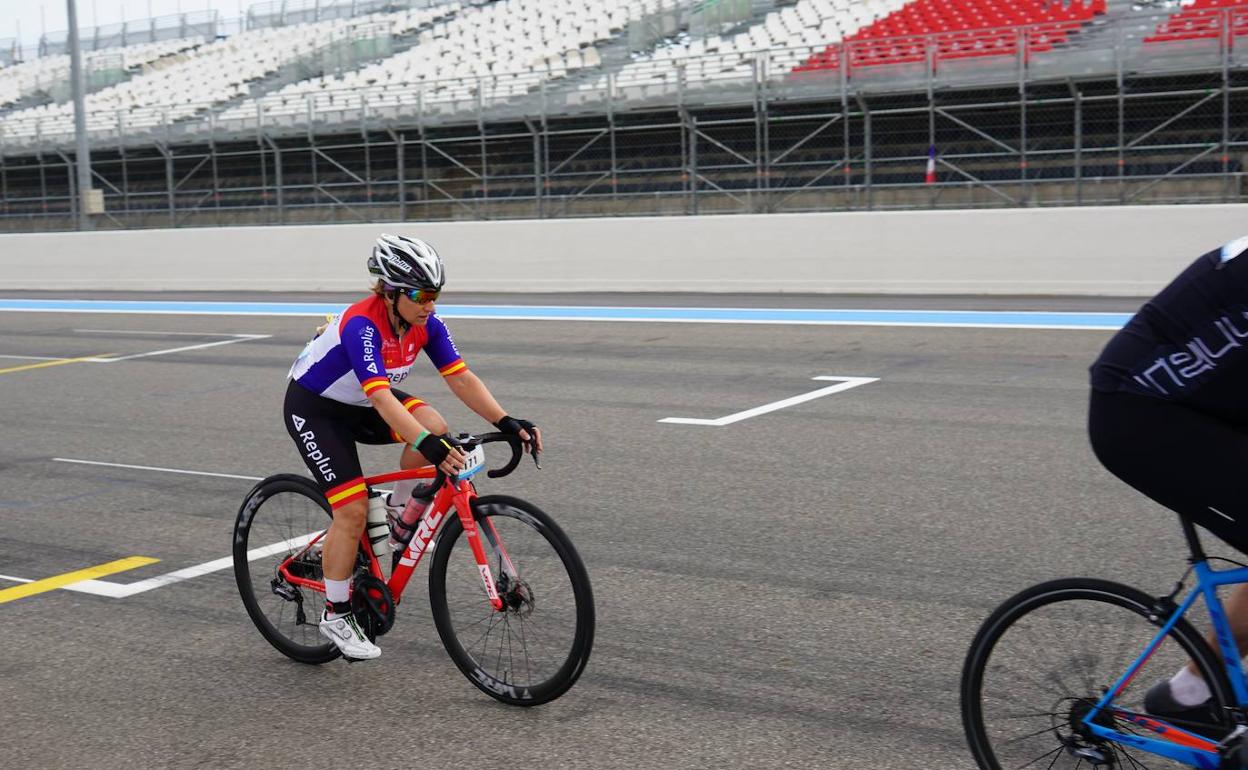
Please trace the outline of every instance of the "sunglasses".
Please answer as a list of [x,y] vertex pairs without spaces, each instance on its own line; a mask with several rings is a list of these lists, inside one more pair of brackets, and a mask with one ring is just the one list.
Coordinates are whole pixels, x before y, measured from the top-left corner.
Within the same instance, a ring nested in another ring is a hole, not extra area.
[[404,295],[414,302],[421,304],[429,302],[435,302],[439,299],[440,291],[435,290],[411,289],[403,291]]

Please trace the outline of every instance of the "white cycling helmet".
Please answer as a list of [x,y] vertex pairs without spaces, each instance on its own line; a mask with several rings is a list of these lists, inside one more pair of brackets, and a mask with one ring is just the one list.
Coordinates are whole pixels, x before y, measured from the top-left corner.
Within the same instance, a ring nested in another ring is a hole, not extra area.
[[430,245],[418,239],[386,234],[382,234],[377,240],[367,263],[368,272],[393,288],[440,291],[445,282],[443,263],[436,250]]

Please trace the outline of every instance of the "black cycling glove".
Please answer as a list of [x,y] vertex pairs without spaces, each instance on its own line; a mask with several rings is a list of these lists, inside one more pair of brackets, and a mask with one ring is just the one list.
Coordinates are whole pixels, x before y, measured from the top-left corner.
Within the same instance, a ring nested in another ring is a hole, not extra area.
[[434,466],[439,466],[445,460],[451,449],[455,444],[449,435],[441,435],[429,433],[414,448],[418,451]]
[[493,424],[502,432],[513,435],[519,435],[521,430],[526,431],[529,435],[531,444],[536,440],[536,427],[531,421],[505,416]]

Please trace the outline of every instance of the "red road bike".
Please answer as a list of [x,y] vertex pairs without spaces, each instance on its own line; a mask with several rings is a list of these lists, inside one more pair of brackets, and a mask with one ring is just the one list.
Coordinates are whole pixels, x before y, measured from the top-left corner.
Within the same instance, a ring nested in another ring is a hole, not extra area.
[[[530,707],[558,698],[576,682],[588,661],[594,636],[595,615],[590,581],[572,542],[547,514],[525,500],[503,495],[478,496],[471,478],[484,469],[484,445],[507,441],[513,451],[509,463],[486,474],[494,479],[513,472],[524,455],[519,437],[492,432],[481,436],[461,435],[458,440],[469,461],[453,479],[432,467],[365,477],[371,493],[374,485],[414,478],[433,478],[433,498],[408,545],[386,563],[376,557],[366,531],[362,537],[352,587],[352,608],[365,633],[373,640],[392,629],[404,589],[424,556],[433,553],[429,576],[429,597],[434,622],[444,646],[459,669],[482,691],[505,703]],[[321,547],[331,507],[311,478],[280,473],[260,481],[246,496],[235,523],[233,553],[236,580],[246,609],[262,635],[280,652],[301,663],[320,664],[340,656],[338,649],[318,634],[318,623],[324,599]]]

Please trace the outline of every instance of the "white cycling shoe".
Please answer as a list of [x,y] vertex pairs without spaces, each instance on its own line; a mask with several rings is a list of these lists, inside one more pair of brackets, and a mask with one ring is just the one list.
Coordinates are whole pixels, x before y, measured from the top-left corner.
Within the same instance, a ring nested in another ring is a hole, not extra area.
[[319,624],[319,632],[335,644],[345,658],[353,660],[364,660],[375,659],[381,655],[381,650],[367,638],[352,615],[348,614],[333,620],[327,620],[324,611]]

